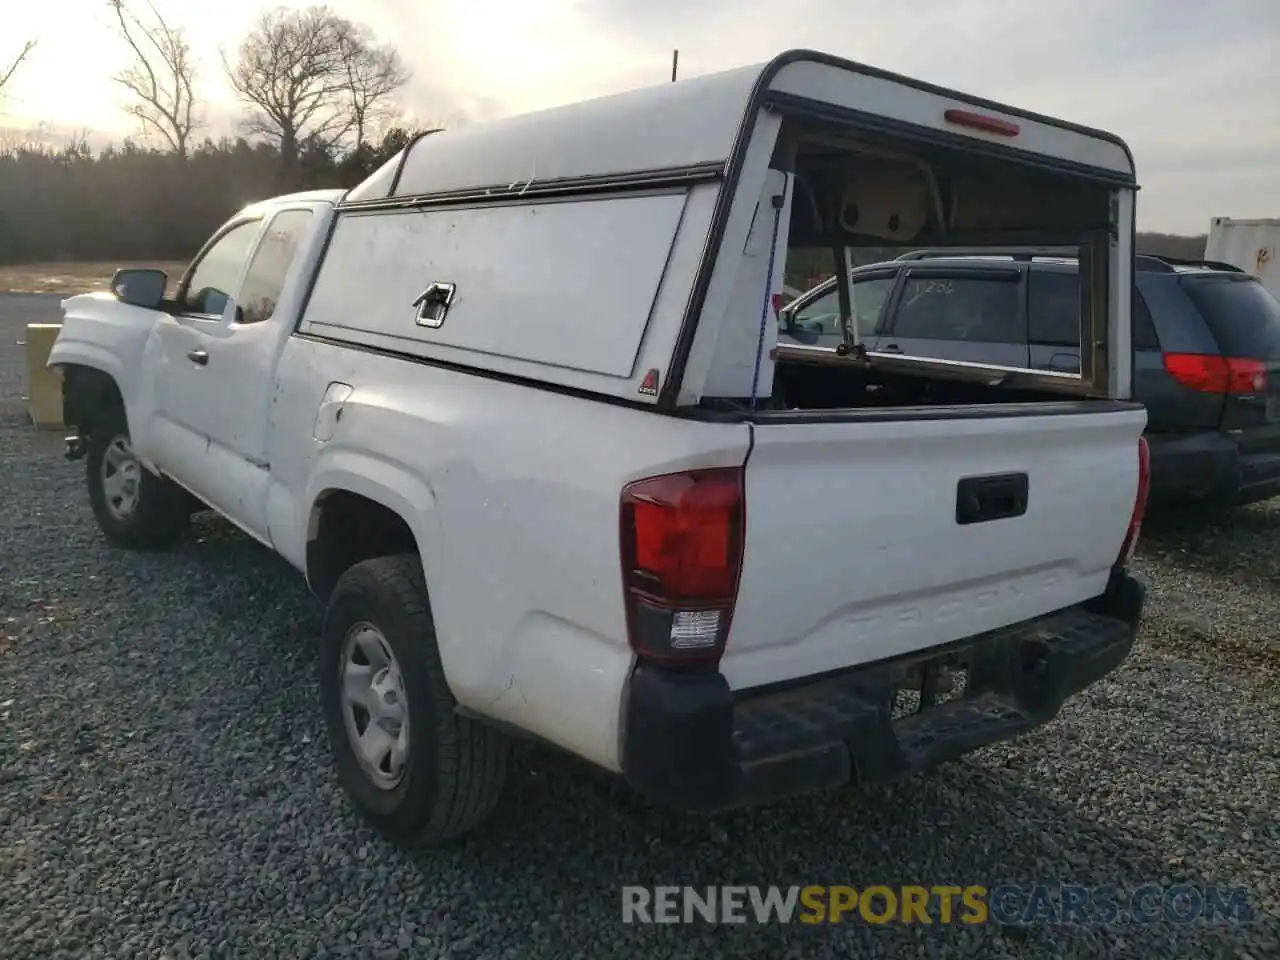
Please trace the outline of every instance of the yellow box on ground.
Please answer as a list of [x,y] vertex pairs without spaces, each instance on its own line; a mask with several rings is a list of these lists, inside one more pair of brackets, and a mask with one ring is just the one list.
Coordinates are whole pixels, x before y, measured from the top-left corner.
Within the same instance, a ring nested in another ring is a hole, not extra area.
[[45,366],[62,324],[34,323],[26,326],[26,381],[29,413],[34,424],[39,429],[64,429],[61,374]]

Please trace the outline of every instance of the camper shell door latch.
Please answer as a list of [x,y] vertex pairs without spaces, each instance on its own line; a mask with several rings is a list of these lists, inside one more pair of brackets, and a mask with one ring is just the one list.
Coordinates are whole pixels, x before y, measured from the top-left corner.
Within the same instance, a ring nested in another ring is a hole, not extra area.
[[456,284],[447,282],[431,282],[412,304],[417,310],[415,320],[418,325],[434,329],[443,325],[447,312],[453,301],[456,290]]

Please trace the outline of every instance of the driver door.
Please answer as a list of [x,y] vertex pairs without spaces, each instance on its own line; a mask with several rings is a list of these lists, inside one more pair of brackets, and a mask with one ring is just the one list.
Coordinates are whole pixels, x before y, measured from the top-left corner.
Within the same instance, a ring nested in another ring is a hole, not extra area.
[[192,264],[178,290],[173,311],[160,315],[147,346],[146,369],[150,371],[152,391],[151,429],[145,453],[158,462],[181,483],[202,497],[209,497],[209,441],[205,428],[208,412],[216,403],[216,383],[204,374],[208,361],[207,338],[233,320],[237,309],[235,298],[263,225],[261,216],[230,221],[209,243]]

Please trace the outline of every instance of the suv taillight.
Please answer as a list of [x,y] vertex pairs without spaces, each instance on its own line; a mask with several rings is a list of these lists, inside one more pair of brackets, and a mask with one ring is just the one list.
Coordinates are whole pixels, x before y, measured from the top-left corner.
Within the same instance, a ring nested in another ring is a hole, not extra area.
[[1150,458],[1148,442],[1145,437],[1139,437],[1138,460],[1139,469],[1137,490],[1128,529],[1115,565],[1118,569],[1127,567],[1132,557],[1137,545],[1146,508],[1150,489]]
[[1162,358],[1165,370],[1178,381],[1189,388],[1204,392],[1219,394],[1248,394],[1265,392],[1267,388],[1267,370],[1265,364],[1255,359],[1223,357],[1216,355],[1165,353]]
[[716,663],[721,657],[733,612],[741,569],[745,531],[743,472],[742,468],[716,468],[667,475],[635,481],[624,487],[621,499],[621,559],[629,641],[638,658],[669,663]]

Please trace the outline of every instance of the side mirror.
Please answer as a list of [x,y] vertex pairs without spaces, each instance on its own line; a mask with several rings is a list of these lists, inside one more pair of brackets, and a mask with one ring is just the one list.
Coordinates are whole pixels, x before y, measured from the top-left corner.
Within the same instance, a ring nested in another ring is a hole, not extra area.
[[110,289],[121,302],[145,308],[156,309],[162,304],[168,283],[167,274],[161,270],[151,269],[122,269],[115,272],[111,281]]

